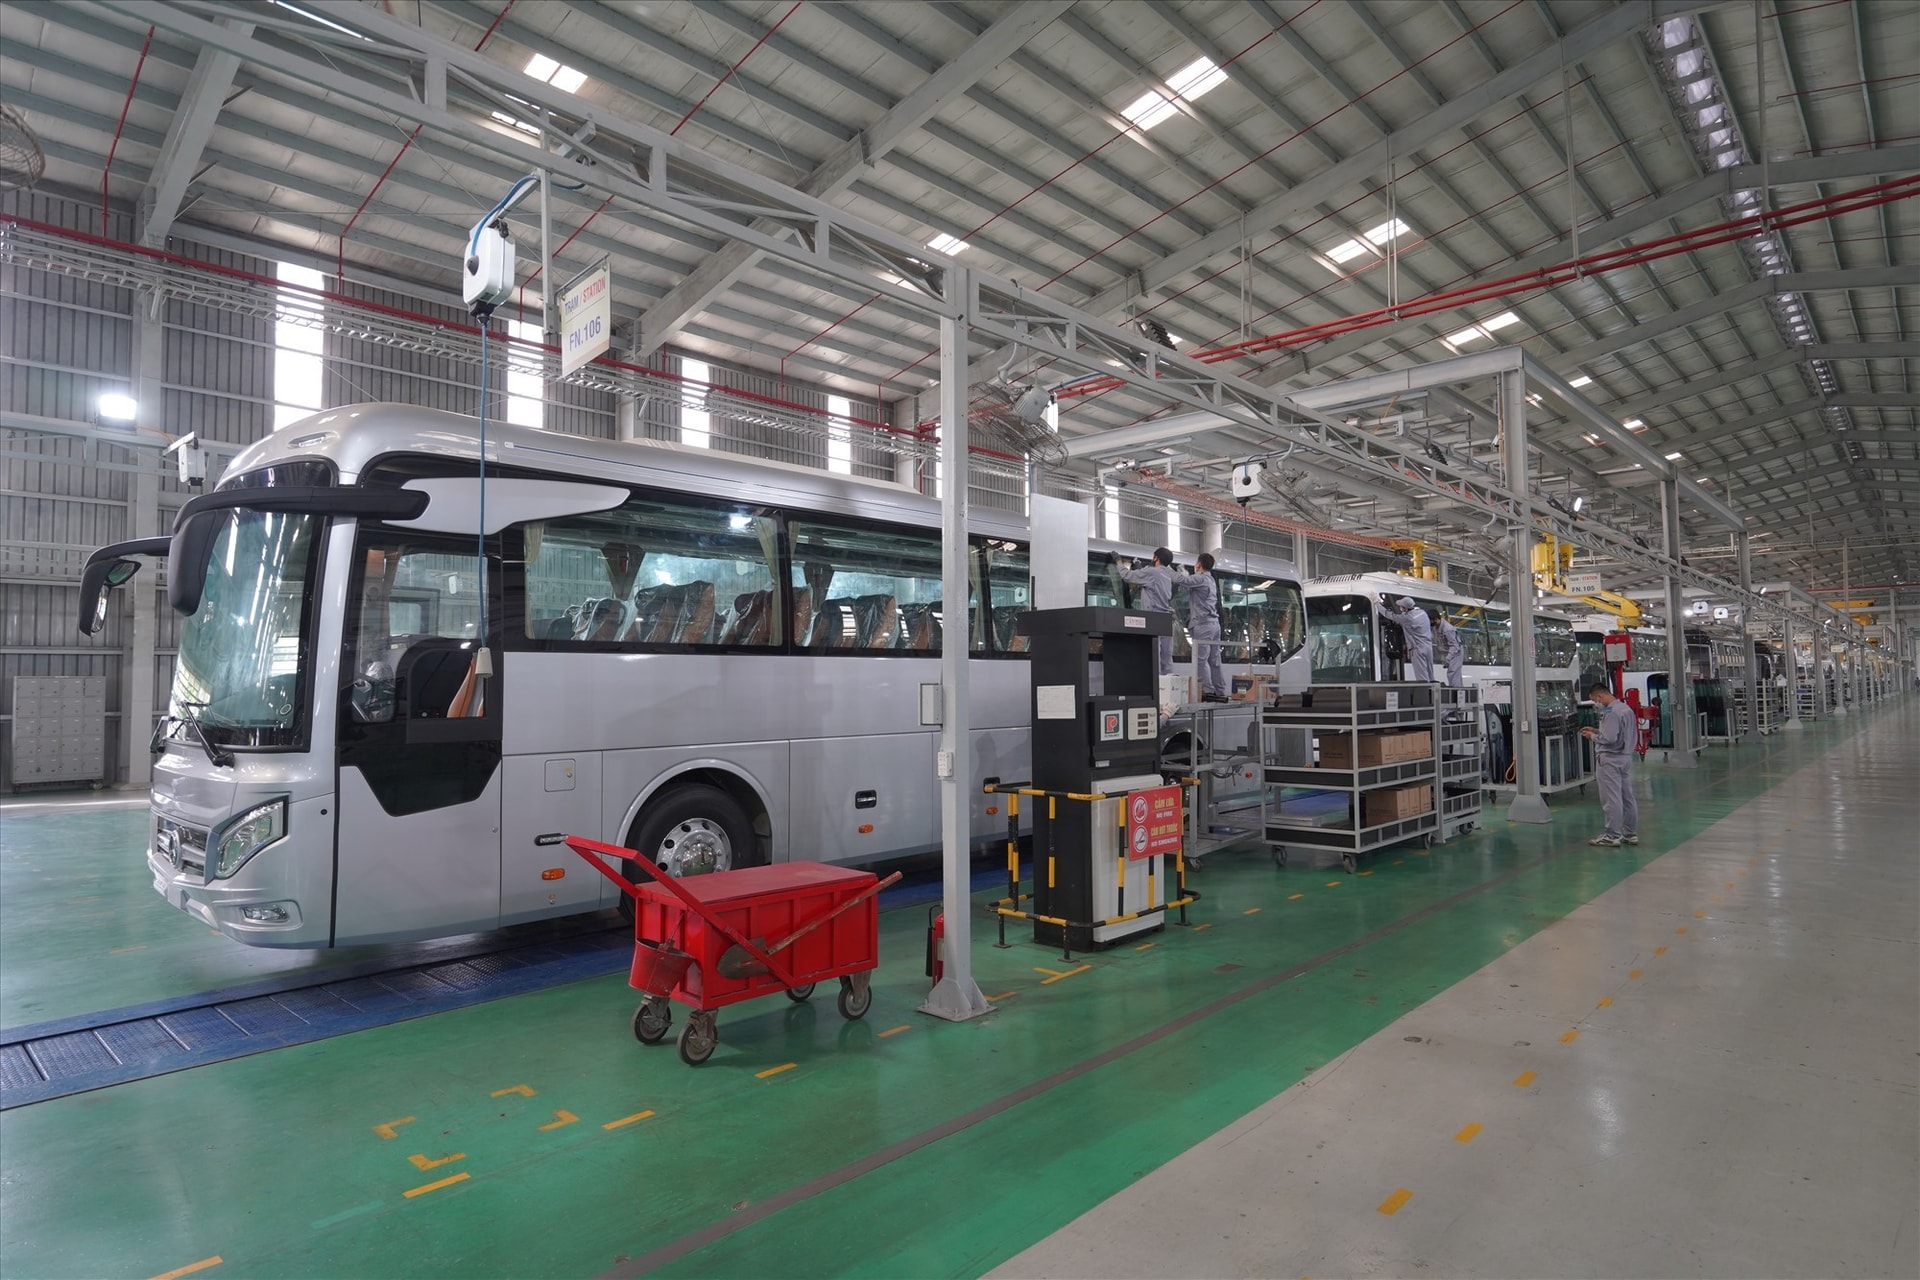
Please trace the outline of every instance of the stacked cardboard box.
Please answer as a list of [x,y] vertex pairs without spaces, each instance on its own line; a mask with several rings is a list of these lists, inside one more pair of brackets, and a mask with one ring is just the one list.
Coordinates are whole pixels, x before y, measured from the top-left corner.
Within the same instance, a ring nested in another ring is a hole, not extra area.
[[1414,816],[1430,811],[1432,807],[1432,786],[1429,782],[1406,786],[1373,790],[1362,793],[1362,826],[1370,827]]
[[[1320,767],[1347,770],[1427,758],[1433,754],[1433,741],[1431,729],[1366,731],[1357,735],[1330,733],[1319,736]],[[1358,742],[1358,764],[1354,759],[1354,743]]]

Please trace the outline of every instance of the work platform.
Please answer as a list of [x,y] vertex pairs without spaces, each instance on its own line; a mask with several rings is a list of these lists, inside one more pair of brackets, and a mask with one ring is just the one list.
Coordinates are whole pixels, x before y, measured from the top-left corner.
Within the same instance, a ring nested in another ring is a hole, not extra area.
[[[1846,1042],[1869,1057],[1908,1034],[1913,1011],[1914,864],[1906,844],[1879,828],[1897,774],[1904,820],[1920,749],[1920,703],[1905,697],[1736,752],[1706,752],[1696,770],[1639,769],[1643,846],[1593,851],[1598,801],[1560,796],[1548,827],[1501,822],[1430,849],[1389,849],[1353,875],[1273,864],[1258,847],[1208,858],[1192,926],[1066,965],[1044,946],[975,947],[976,975],[997,1012],[966,1025],[922,1018],[925,910],[883,911],[873,1010],[857,1024],[776,998],[740,1007],[712,1060],[697,1073],[633,1043],[625,972],[0,1112],[10,1186],[0,1270],[10,1275],[450,1275],[973,1274],[1015,1256],[1263,1106],[1318,1096],[1285,1083],[1341,1079],[1328,1065],[1389,1045],[1428,1086],[1455,1078],[1422,1055],[1453,1044],[1521,1103],[1512,1079],[1529,1069],[1571,1106],[1607,1084],[1621,1144],[1639,1135],[1639,1093],[1667,1084],[1580,1065],[1611,1034],[1596,1002],[1610,995],[1620,1011],[1680,953],[1628,965],[1579,912],[1615,888],[1648,919],[1759,962],[1746,940],[1816,889],[1906,912],[1871,964],[1853,968],[1830,1015],[1879,1029]],[[241,950],[152,896],[139,858],[144,806],[89,810],[0,809],[0,946],[7,956],[6,1025],[95,1012],[189,987],[252,981],[339,961]],[[1312,1206],[1316,1247],[1410,1231],[1453,1271],[1474,1269],[1422,1226],[1428,1203],[1471,1217],[1501,1199],[1493,1181],[1425,1172],[1396,1218],[1376,1211],[1403,1184],[1382,1143],[1407,1139],[1399,1119],[1376,1134],[1330,1130]],[[1823,1274],[1896,1274],[1912,1263],[1887,1252],[1914,1197],[1912,1166],[1842,1170],[1821,1156],[1788,1196],[1815,1198],[1768,1272],[1788,1274],[1807,1250],[1830,1243]],[[1781,1124],[1814,1093],[1865,1098],[1888,1131],[1880,1095],[1828,1086],[1868,1068],[1827,1060],[1788,1097],[1752,1062],[1716,1096],[1761,1096]],[[1435,1147],[1464,1160],[1505,1151],[1504,1112],[1454,1110]],[[1750,982],[1722,969],[1705,1022],[1759,1018],[1779,995],[1771,965]],[[1736,886],[1763,876],[1760,890],[1721,888],[1728,843],[1799,821]],[[1634,1165],[1659,1201],[1710,1195],[1715,1182],[1656,1162]],[[1227,1258],[1153,1253],[1134,1241],[1133,1270],[1233,1273]],[[1270,1213],[1279,1167],[1258,1183],[1196,1183],[1236,1215],[1256,1196]],[[1549,948],[1516,991],[1482,972],[1532,939]],[[1278,1275],[1295,1261],[1260,1224],[1237,1218],[1239,1238],[1275,1248],[1240,1266]],[[1780,1216],[1762,1197],[1718,1204],[1711,1219],[1731,1230]],[[1543,1152],[1600,1139],[1598,1113],[1576,1108]],[[1826,1036],[1817,1004],[1795,997],[1794,1046]],[[1563,1250],[1560,1262],[1516,1252],[1512,1264],[1531,1275],[1581,1269]],[[1446,994],[1446,1014],[1401,1036],[1397,1022]],[[1331,1252],[1290,1274],[1339,1274],[1355,1257]],[[1914,1071],[1911,1044],[1886,1068],[1896,1085]],[[1762,1165],[1764,1153],[1744,1146],[1718,1166]],[[1510,1195],[1551,1190],[1533,1166]],[[1187,1212],[1143,1219],[1159,1238]],[[1453,1128],[1486,1125],[1472,1145],[1455,1144]],[[1820,948],[1842,947],[1855,930],[1820,933]],[[1415,1261],[1381,1245],[1390,1270]]]

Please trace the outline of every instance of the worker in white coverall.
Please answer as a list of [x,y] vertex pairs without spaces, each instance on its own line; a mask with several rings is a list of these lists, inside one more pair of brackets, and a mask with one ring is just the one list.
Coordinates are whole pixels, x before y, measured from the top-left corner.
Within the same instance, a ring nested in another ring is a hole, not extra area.
[[1613,696],[1603,684],[1598,684],[1586,691],[1587,698],[1603,709],[1601,723],[1596,727],[1584,727],[1579,732],[1594,743],[1597,776],[1604,814],[1604,833],[1587,841],[1591,846],[1606,847],[1640,844],[1637,828],[1637,804],[1633,790],[1631,766],[1637,737],[1637,728],[1631,706]]
[[1433,678],[1433,642],[1431,625],[1426,614],[1417,607],[1410,597],[1401,597],[1385,611],[1385,617],[1399,626],[1405,638],[1405,680],[1416,682],[1431,682]]
[[1446,685],[1456,688],[1463,687],[1464,645],[1457,629],[1437,610],[1428,610],[1434,638],[1435,657],[1443,661],[1447,675]]
[[[1128,584],[1137,588],[1136,607],[1143,611],[1173,612],[1172,599],[1174,580],[1172,550],[1162,547],[1156,549],[1150,564],[1138,568],[1120,567],[1120,576]],[[1158,675],[1172,674],[1172,638],[1169,634],[1157,637]],[[1117,552],[1112,554],[1113,564],[1120,565],[1121,559]]]

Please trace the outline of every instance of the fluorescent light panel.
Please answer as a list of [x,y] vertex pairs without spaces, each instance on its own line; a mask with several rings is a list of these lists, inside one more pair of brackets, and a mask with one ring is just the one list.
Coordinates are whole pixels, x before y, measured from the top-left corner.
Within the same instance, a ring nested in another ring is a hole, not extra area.
[[971,244],[947,233],[940,233],[927,243],[927,247],[944,254],[955,256],[967,250]]
[[1569,380],[1569,387],[1577,388],[1592,384],[1593,380],[1590,376],[1582,375]]
[[588,78],[585,74],[536,52],[529,60],[524,69],[527,75],[570,94],[576,93]]

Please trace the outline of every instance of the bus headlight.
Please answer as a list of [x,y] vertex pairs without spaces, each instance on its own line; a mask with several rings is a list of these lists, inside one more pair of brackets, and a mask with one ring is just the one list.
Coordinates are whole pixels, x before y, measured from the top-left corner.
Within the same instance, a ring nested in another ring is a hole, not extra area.
[[206,874],[208,882],[230,877],[260,851],[286,834],[287,800],[280,798],[252,808],[222,823],[210,834]]

